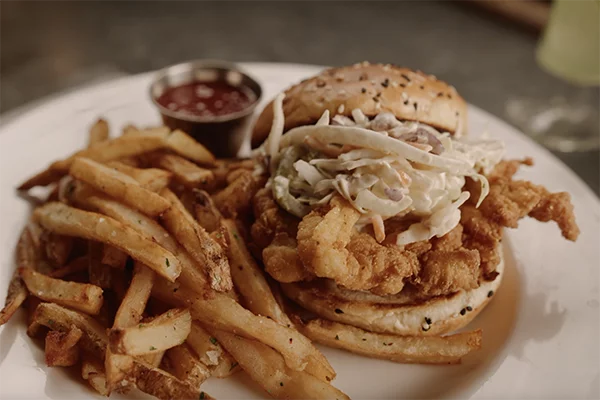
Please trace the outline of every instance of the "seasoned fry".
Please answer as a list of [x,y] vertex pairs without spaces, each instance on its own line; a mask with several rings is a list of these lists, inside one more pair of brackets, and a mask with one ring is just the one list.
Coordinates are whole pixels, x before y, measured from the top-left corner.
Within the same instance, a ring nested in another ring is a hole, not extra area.
[[72,326],[68,332],[52,331],[48,332],[45,339],[45,357],[46,365],[51,367],[55,366],[62,367],[74,366],[79,360],[79,349],[76,345],[84,333],[79,328]]
[[[124,356],[116,358],[124,363],[116,363],[115,367],[125,374],[127,380],[135,384],[139,389],[160,399],[186,398],[198,398],[201,394],[206,400],[211,398],[207,393],[201,392],[171,375],[143,361]],[[98,359],[104,360],[105,353],[108,341],[104,328],[92,318],[78,312],[72,311],[52,303],[41,303],[36,310],[34,319],[38,323],[54,330],[66,332],[74,325],[83,332],[80,343],[85,350]]]
[[168,135],[166,139],[166,143],[167,147],[176,153],[194,162],[206,165],[212,165],[215,161],[214,155],[208,151],[205,147],[184,132],[179,130],[175,130]]
[[137,324],[141,319],[150,295],[155,278],[155,272],[137,261],[134,265],[134,273],[130,285],[122,302],[116,314],[113,328],[124,328],[131,327]]
[[128,379],[132,382],[142,391],[163,400],[180,399],[212,399],[211,396],[186,382],[181,381],[172,375],[160,369],[156,368],[140,360],[135,360],[133,366],[128,372]]
[[276,300],[262,272],[250,254],[244,243],[243,239],[238,232],[235,223],[230,220],[222,220],[221,223],[227,236],[228,246],[228,254],[231,266],[231,272],[234,284],[245,301],[246,307],[255,314],[269,317],[275,321],[285,326],[289,326],[291,322],[287,316],[282,310]]
[[[116,313],[113,324],[113,329],[128,328],[138,324],[146,307],[150,293],[155,277],[155,272],[137,261],[134,265],[134,273],[129,287],[126,292]],[[126,377],[119,365],[123,366],[128,363],[133,365],[133,360],[128,356],[114,354],[109,347],[106,351],[105,368],[107,372],[107,382],[109,391],[116,387]],[[157,360],[162,359],[162,355],[158,355]],[[148,362],[156,367],[155,362]]]
[[42,246],[45,252],[46,258],[53,266],[58,267],[65,265],[71,253],[73,246],[73,238],[44,231],[41,237]]
[[189,253],[198,264],[204,266],[212,288],[218,291],[224,292],[232,290],[232,285],[231,274],[226,254],[223,250],[194,219],[187,211],[176,195],[166,189],[160,193],[173,205],[160,217],[167,228]]
[[210,298],[200,297],[192,290],[176,283],[171,284],[163,280],[158,280],[153,287],[153,295],[164,301],[189,306],[193,318],[202,321],[205,326],[217,329],[232,331],[247,338],[258,340],[279,351],[283,356],[290,368],[298,370],[303,370],[325,381],[331,381],[335,376],[335,372],[326,359],[310,341],[295,330],[282,325],[268,318],[256,315],[242,307],[234,300],[224,294],[216,293]]
[[172,173],[174,178],[180,183],[189,188],[193,188],[206,187],[211,184],[214,179],[213,173],[209,169],[202,168],[180,156],[166,153],[156,153],[149,158],[152,165]]
[[135,125],[131,124],[128,124],[123,127],[121,134],[123,136],[134,134],[139,134],[139,130]]
[[133,178],[144,188],[153,192],[158,192],[169,185],[172,174],[169,172],[161,169],[151,168],[143,169],[131,166],[119,161],[112,161],[106,164],[107,166],[116,170]]
[[460,364],[461,358],[473,351],[481,348],[482,330],[460,333],[444,337],[434,336],[422,336],[414,337],[372,333],[356,327],[322,319],[313,319],[303,324],[298,318],[295,325],[308,337],[312,340],[329,346],[346,350],[370,357],[385,359],[401,363],[440,364]]
[[139,182],[135,179],[114,169],[112,169],[92,160],[79,157],[74,160],[70,169],[70,174],[75,178],[80,180],[120,201],[137,209],[150,216],[158,216],[170,207],[169,202],[157,194],[141,186]]
[[182,381],[186,382],[195,388],[199,389],[202,383],[210,377],[210,372],[206,365],[205,366],[185,343],[174,347],[166,351],[166,356],[169,363],[170,369],[174,376]]
[[108,124],[105,120],[100,118],[93,124],[89,131],[88,148],[92,147],[102,142],[106,141],[109,137],[109,128]]
[[103,360],[105,351],[107,346],[107,338],[105,328],[97,322],[94,318],[76,311],[73,311],[53,303],[40,303],[36,309],[33,320],[37,323],[56,331],[67,332],[74,326],[81,330],[84,333],[79,342],[83,349],[89,352],[96,357]]
[[289,368],[281,355],[266,345],[257,341],[248,339],[225,331],[214,330],[213,334],[232,355],[238,361],[240,365],[251,377],[256,382],[273,397],[284,399],[292,398],[307,399],[350,399],[345,394],[329,384],[305,372]]
[[88,245],[88,278],[90,283],[105,289],[111,288],[111,280],[112,272],[110,266],[103,263],[101,259],[105,245],[101,243],[90,241]]
[[75,158],[80,157],[84,157],[99,162],[106,162],[144,153],[166,147],[165,139],[161,137],[148,137],[144,136],[128,135],[109,140],[99,143],[91,148],[80,151],[65,159],[52,163],[46,170],[41,172],[30,178],[19,186],[17,190],[27,190],[35,186],[46,186],[58,180],[68,173],[70,167]]
[[125,354],[134,356],[148,354],[169,349],[184,342],[190,332],[191,326],[191,317],[189,311],[184,309],[173,309],[157,317],[150,322],[127,328],[114,328],[110,331],[109,338],[111,351],[115,353]]
[[219,378],[223,378],[232,374],[236,370],[237,362],[232,358],[230,354],[225,351],[215,338],[210,335],[197,321],[193,321],[190,333],[186,341],[187,345],[195,352],[201,362],[209,368],[212,376]]
[[14,272],[9,285],[4,307],[0,312],[0,326],[6,323],[18,309],[28,296],[28,291],[19,274],[19,267],[30,268],[34,269],[38,257],[34,248],[33,241],[28,228],[27,227],[22,230],[17,246],[16,253],[17,268]]
[[107,396],[110,394],[108,390],[104,368],[100,362],[91,358],[85,358],[82,362],[82,378],[87,380],[90,385],[95,390],[102,396]]
[[53,278],[61,279],[73,274],[84,271],[88,269],[89,260],[87,256],[83,256],[76,258],[63,267],[53,270],[49,276]]
[[125,267],[128,257],[126,253],[120,250],[113,246],[108,245],[104,244],[102,250],[101,263],[109,266],[115,268],[121,269]]
[[216,207],[209,194],[204,191],[195,189],[193,193],[195,199],[194,208],[196,219],[199,223],[207,232],[211,233],[219,229],[221,219],[223,218],[220,212]]
[[55,303],[60,305],[84,312],[91,315],[97,315],[103,303],[103,296],[101,287],[83,283],[69,282],[58,279],[52,278],[36,272],[31,269],[20,267],[19,272],[29,291],[31,293],[42,300]]
[[48,203],[34,212],[34,216],[44,228],[60,234],[79,237],[86,239],[99,241],[117,247],[133,258],[140,261],[168,280],[173,281],[178,277],[181,271],[181,267],[178,260],[172,253],[150,240],[142,236],[131,228],[112,218],[95,213],[83,211],[60,203]]

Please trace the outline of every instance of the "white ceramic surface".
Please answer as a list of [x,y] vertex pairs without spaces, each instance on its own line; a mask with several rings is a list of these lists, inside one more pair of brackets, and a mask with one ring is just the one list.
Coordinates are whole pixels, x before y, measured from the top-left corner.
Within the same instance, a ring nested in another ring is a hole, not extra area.
[[[506,124],[471,105],[469,127],[471,134],[478,134],[486,129],[506,142],[508,156],[513,157],[533,156],[537,165],[522,170],[519,176],[544,185],[554,191],[566,190],[571,193],[582,233],[576,244],[565,241],[554,224],[543,224],[530,220],[521,221],[518,231],[509,231],[506,249],[507,269],[501,289],[489,307],[470,326],[484,328],[484,349],[458,366],[428,366],[402,365],[370,359],[331,349],[323,349],[339,375],[333,383],[354,398],[425,398],[438,397],[490,399],[599,398],[600,331],[599,326],[600,203],[584,183],[571,171],[549,153]],[[146,74],[120,79],[66,94],[40,106],[3,125],[0,132],[0,293],[5,293],[13,268],[13,251],[18,235],[29,213],[28,205],[16,196],[14,189],[20,181],[44,167],[52,160],[65,156],[84,145],[88,126],[100,115],[107,118],[115,133],[126,123],[151,125],[159,122],[158,114],[146,97],[151,75]],[[0,329],[0,399],[78,399],[98,397],[70,371],[45,367],[42,347],[26,336],[23,312]],[[278,64],[246,64],[247,69],[264,84],[265,101],[286,86],[316,72],[318,67]],[[265,397],[266,393],[239,372],[235,378],[224,380],[211,379],[203,386],[207,392],[220,399]],[[126,398],[148,397],[140,393],[133,393]]]

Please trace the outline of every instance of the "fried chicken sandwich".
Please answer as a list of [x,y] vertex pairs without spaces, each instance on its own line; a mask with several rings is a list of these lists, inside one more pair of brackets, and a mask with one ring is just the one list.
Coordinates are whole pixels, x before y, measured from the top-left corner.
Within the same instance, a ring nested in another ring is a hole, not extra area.
[[441,335],[464,327],[486,306],[498,288],[503,276],[502,244],[503,227],[516,228],[519,220],[528,216],[543,222],[555,221],[566,239],[575,241],[579,233],[568,193],[549,193],[544,187],[513,178],[520,166],[533,164],[531,159],[505,161],[503,142],[493,138],[467,135],[467,104],[454,88],[432,76],[397,66],[362,64],[327,70],[288,89],[267,106],[256,122],[252,139],[269,180],[254,198],[255,221],[250,231],[267,272],[278,282],[287,298],[320,317],[373,332],[401,335]]

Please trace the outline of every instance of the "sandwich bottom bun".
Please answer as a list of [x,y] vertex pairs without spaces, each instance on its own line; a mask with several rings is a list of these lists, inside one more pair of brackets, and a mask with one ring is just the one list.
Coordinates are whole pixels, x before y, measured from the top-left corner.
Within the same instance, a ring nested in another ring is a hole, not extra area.
[[502,280],[504,269],[503,257],[497,268],[498,275],[495,280],[483,282],[478,288],[466,291],[460,291],[448,296],[438,297],[418,302],[411,301],[406,295],[382,297],[367,293],[343,290],[333,285],[314,284],[310,282],[281,284],[283,291],[287,297],[304,308],[323,318],[358,327],[373,332],[403,335],[440,335],[450,333],[469,324],[489,302],[497,290]]

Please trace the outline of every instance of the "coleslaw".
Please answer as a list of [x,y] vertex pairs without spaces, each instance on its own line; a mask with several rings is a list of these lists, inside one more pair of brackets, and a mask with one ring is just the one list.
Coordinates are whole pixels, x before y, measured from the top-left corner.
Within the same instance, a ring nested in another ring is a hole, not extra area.
[[292,214],[302,219],[316,205],[327,203],[334,195],[340,195],[362,214],[357,229],[372,223],[377,241],[385,239],[384,220],[405,215],[419,220],[397,236],[396,244],[401,245],[442,236],[454,228],[460,221],[460,206],[468,200],[469,192],[463,190],[466,178],[470,177],[482,185],[477,207],[487,195],[490,189],[485,175],[501,160],[505,148],[501,141],[483,138],[455,138],[428,125],[417,122],[400,121],[392,113],[381,113],[373,118],[368,118],[358,109],[352,110],[352,118],[340,115],[330,116],[327,110],[315,125],[297,127],[283,134],[282,96],[274,102],[276,120],[266,143],[270,162],[271,177],[269,183],[278,204]]

